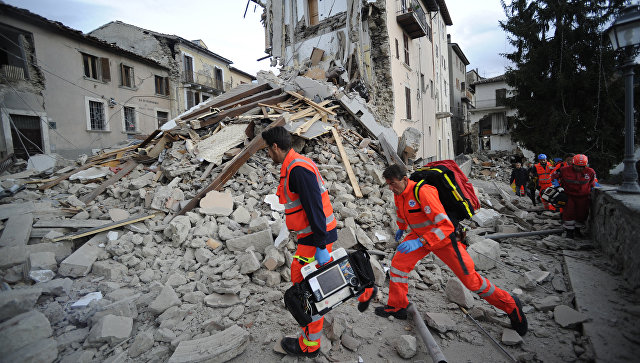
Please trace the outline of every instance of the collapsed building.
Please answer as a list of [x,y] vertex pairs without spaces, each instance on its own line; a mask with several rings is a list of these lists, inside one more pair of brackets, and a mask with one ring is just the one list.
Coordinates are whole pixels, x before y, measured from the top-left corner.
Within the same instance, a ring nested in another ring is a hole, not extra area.
[[[336,247],[370,250],[377,285],[381,287],[378,303],[387,299],[386,273],[397,244],[392,237],[396,228],[393,196],[381,175],[385,165],[403,162],[386,139],[390,129],[378,124],[358,92],[346,93],[331,83],[300,77],[286,80],[261,72],[259,84],[243,85],[190,109],[138,143],[118,145],[88,157],[54,163],[32,160],[32,168],[25,170],[23,161],[4,166],[0,181],[7,192],[2,200],[0,247],[0,336],[3,360],[53,362],[146,360],[175,362],[280,360],[279,338],[297,333],[297,325],[283,306],[283,292],[290,284],[289,268],[296,243],[284,227],[283,209],[274,197],[280,171],[264,152],[260,132],[271,125],[284,125],[294,136],[294,148],[316,161],[329,190],[340,232]],[[601,356],[628,357],[637,352],[638,344],[628,344],[635,320],[613,308],[619,331],[599,345],[579,327],[603,319],[593,310],[576,310],[574,299],[584,300],[580,280],[562,267],[569,261],[575,267],[599,263],[597,257],[584,254],[592,243],[545,235],[506,239],[514,233],[557,229],[561,223],[552,213],[531,207],[527,199],[510,196],[504,169],[510,164],[497,154],[490,158],[480,154],[458,161],[471,177],[483,206],[467,224],[470,229],[467,239],[477,270],[522,299],[532,332],[523,339],[510,329],[508,318],[471,294],[445,265],[432,255],[424,259],[410,275],[410,299],[423,314],[445,354],[452,360],[506,361],[509,357],[523,361],[589,361]],[[427,359],[427,349],[417,338],[411,323],[381,319],[371,312],[359,313],[352,301],[328,313],[323,333],[321,361]],[[502,344],[502,353],[469,318]],[[608,291],[610,298],[625,291]],[[559,251],[569,250],[571,258]],[[458,306],[469,310],[466,316]]]

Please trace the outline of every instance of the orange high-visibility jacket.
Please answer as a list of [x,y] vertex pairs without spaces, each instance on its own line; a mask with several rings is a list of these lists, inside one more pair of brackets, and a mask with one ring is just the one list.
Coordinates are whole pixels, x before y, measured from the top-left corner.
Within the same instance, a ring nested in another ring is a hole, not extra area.
[[416,239],[414,238],[423,237],[423,243],[427,243],[429,247],[435,249],[441,246],[448,241],[448,237],[454,232],[454,227],[447,214],[439,198],[437,189],[431,185],[425,184],[419,188],[419,193],[420,203],[415,200],[414,191],[416,182],[408,179],[408,184],[404,191],[399,195],[394,195],[394,200],[396,207],[397,219],[397,223],[400,229],[406,230],[408,226],[412,231],[404,240]]
[[536,171],[538,175],[538,182],[540,189],[545,189],[548,187],[552,186],[552,181],[551,177],[552,169],[548,163],[547,163],[545,167],[543,167],[540,163],[536,163],[535,166]]
[[324,182],[319,172],[315,163],[310,159],[297,153],[292,148],[287,154],[281,167],[280,177],[280,181],[277,192],[280,203],[285,205],[285,217],[287,228],[292,231],[296,232],[298,240],[313,233],[306,213],[303,208],[298,194],[290,191],[289,184],[289,178],[290,172],[293,168],[298,166],[303,167],[311,171],[315,174],[321,194],[323,209],[326,220],[326,227],[327,231],[334,229],[337,224],[329,198],[328,190],[324,187]]

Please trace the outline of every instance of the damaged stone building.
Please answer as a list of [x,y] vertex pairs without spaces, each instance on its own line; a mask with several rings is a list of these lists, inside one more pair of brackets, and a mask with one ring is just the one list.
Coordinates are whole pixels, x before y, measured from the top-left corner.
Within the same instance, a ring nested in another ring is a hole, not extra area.
[[284,72],[293,71],[299,74],[313,74],[319,68],[321,76],[333,79],[348,91],[357,91],[376,109],[376,118],[382,125],[392,127],[399,136],[407,129],[421,133],[420,148],[412,158],[428,161],[453,158],[449,86],[447,27],[453,24],[444,0],[360,0],[345,0],[327,1],[319,0],[291,1],[253,0],[264,8],[266,52],[271,56],[272,64],[281,66]]
[[156,129],[160,118],[169,119],[171,101],[165,89],[159,88],[169,76],[169,69],[157,62],[143,57],[22,9],[0,3],[0,51],[1,57],[0,106],[2,123],[0,142],[0,156],[4,157],[13,153],[25,159],[36,153],[57,153],[66,157],[74,157],[82,153],[91,153],[91,149],[100,149],[139,134],[149,134]]
[[453,145],[455,154],[471,153],[471,141],[469,133],[470,119],[470,109],[475,106],[472,105],[473,96],[466,81],[466,66],[470,63],[462,50],[458,44],[451,41],[451,35],[448,34],[449,69],[450,99],[452,118]]

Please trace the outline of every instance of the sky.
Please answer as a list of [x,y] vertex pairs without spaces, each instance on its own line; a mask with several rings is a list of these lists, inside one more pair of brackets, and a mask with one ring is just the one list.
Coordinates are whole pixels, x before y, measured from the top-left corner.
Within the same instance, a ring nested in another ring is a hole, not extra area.
[[[244,17],[247,0],[193,0],[187,1],[165,0],[3,0],[8,4],[26,9],[50,20],[58,21],[69,27],[87,33],[111,21],[117,20],[157,32],[176,35],[189,40],[202,39],[211,51],[232,61],[235,68],[253,74],[262,69],[269,69],[270,63],[268,59],[258,62],[257,59],[264,57],[264,29],[261,22],[262,8],[251,2]],[[499,0],[447,0],[446,4],[454,25],[447,28],[452,37],[452,42],[458,43],[470,62],[466,69],[478,69],[479,74],[484,77],[492,77],[502,74],[507,63],[506,59],[498,54],[509,51],[505,33],[500,29],[498,21],[505,17]]]

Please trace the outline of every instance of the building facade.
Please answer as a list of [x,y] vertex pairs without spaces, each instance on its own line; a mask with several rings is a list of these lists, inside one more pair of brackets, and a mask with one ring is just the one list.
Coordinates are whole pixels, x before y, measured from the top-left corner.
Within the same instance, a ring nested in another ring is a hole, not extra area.
[[36,153],[56,153],[70,158],[118,143],[133,137],[149,134],[155,130],[159,124],[173,116],[171,95],[168,89],[169,69],[155,61],[143,57],[22,9],[0,3],[0,26],[3,35],[0,40],[0,61],[2,69],[0,88],[0,115],[2,123],[0,142],[0,153],[4,156],[12,153],[25,158]]
[[[201,102],[225,92],[233,87],[233,78],[245,80],[246,76],[238,77],[238,72],[232,73],[231,68],[232,61],[209,50],[205,43],[201,40],[190,41],[175,35],[163,34],[118,21],[114,21],[106,24],[90,32],[91,35],[143,56],[154,60],[171,69],[171,74],[169,87],[175,96],[175,114],[180,114]],[[242,81],[238,80],[238,84]]]
[[466,66],[469,65],[469,61],[458,44],[451,42],[451,36],[447,34],[448,42],[449,66],[450,109],[452,116],[451,122],[453,141],[453,148],[456,155],[471,152],[470,141],[468,133],[470,121],[469,118],[469,110],[471,106],[471,94],[467,87],[466,76]]
[[230,88],[234,88],[241,84],[249,84],[256,80],[255,76],[238,69],[232,66],[229,67],[230,73]]
[[298,68],[307,63],[315,49],[322,49],[325,59],[331,59],[331,64],[343,67],[346,71],[347,91],[355,90],[377,109],[377,121],[384,126],[393,128],[399,136],[409,127],[419,130],[422,134],[421,146],[415,158],[427,161],[453,158],[451,127],[446,27],[453,24],[444,0],[393,0],[379,1],[341,0],[329,1],[315,0],[295,1],[291,0],[277,1],[268,0],[256,2],[265,7],[266,52],[272,57],[272,64],[279,64],[283,69]]
[[508,122],[508,118],[516,116],[518,112],[506,105],[506,99],[513,96],[514,89],[506,83],[505,75],[501,75],[496,77],[481,79],[471,84],[475,87],[475,108],[470,111],[472,143],[472,147],[473,151],[480,150],[498,150],[513,151],[518,147],[511,139],[510,130],[511,128]]

